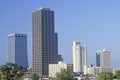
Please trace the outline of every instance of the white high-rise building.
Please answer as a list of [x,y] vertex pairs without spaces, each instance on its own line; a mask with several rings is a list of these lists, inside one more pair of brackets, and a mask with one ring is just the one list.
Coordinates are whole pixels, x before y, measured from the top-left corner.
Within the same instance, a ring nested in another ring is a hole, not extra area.
[[85,45],[86,46],[81,46],[79,42],[74,41],[73,44],[73,72],[84,72],[84,66],[87,66],[87,46]]
[[104,49],[103,50],[97,51],[96,52],[96,66],[99,67],[111,67],[111,60],[110,51],[108,51]]

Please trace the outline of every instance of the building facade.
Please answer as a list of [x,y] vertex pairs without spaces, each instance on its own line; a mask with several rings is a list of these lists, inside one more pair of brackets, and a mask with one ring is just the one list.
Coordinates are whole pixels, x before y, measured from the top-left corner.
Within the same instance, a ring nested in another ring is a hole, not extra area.
[[58,51],[58,40],[57,33],[55,33],[54,28],[54,11],[51,10],[47,8],[41,8],[37,10],[32,13],[32,47],[33,51],[32,56],[33,57],[32,64],[33,62],[32,67],[32,72],[37,74],[38,75],[42,77],[43,76],[48,76],[48,66],[49,64],[53,64],[58,63],[58,56],[59,58]]
[[25,68],[26,70],[28,67],[28,62],[27,47],[27,34],[24,34],[17,33],[13,34],[9,34],[8,37],[8,62],[15,63]]
[[99,50],[101,51],[96,51],[96,66],[99,67],[111,67],[111,58],[110,51],[104,50]]
[[74,41],[73,44],[73,72],[84,72],[84,66],[87,66],[87,46],[81,46],[79,42]]
[[73,71],[73,65],[71,64],[67,64],[60,61],[60,62],[57,63],[59,64],[49,64],[49,77],[54,78],[55,78],[55,76],[57,72],[61,72],[61,69],[65,69],[68,70],[72,75]]
[[94,74],[97,75],[101,73],[102,72],[108,72],[113,73],[113,68],[111,67],[98,67],[94,68]]

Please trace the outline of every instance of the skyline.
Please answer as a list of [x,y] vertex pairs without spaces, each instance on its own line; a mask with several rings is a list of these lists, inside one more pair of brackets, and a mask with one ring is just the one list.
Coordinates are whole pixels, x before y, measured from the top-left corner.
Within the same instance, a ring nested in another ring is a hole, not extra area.
[[[0,19],[0,25],[2,29],[0,29],[0,55],[0,64],[4,64],[7,60],[8,53],[7,42],[7,35],[11,33],[24,33],[28,35],[28,49],[29,61],[29,65],[31,65],[32,59],[32,12],[40,7],[46,7],[51,9],[54,10],[55,14],[55,30],[58,34],[58,51],[62,56],[67,63],[72,63],[72,42],[75,40],[80,42],[83,44],[87,45],[88,49],[88,64],[94,64],[95,67],[95,59],[96,59],[95,55],[95,51],[104,49],[105,48],[111,51],[112,65],[113,66],[115,66],[120,67],[118,63],[119,63],[119,57],[120,49],[119,51],[120,43],[120,39],[118,35],[120,34],[120,22],[119,24],[120,18],[120,10],[119,12],[120,4],[119,6],[120,2],[119,0],[114,1],[110,0],[103,1],[105,0],[97,1],[94,0],[90,1],[78,1],[80,0],[72,1],[66,0],[65,2],[64,0],[58,1],[53,0],[51,1],[44,1],[40,0],[34,1],[23,1],[25,0],[17,1],[11,1],[3,0],[5,1],[0,1],[1,8]],[[91,57],[95,57],[92,60]]]

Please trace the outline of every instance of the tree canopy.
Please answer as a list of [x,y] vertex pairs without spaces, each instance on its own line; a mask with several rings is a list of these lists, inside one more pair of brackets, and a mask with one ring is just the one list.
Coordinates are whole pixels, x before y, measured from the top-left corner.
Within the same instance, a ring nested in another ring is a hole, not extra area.
[[2,80],[18,80],[24,75],[23,70],[23,68],[22,67],[17,65],[18,64],[10,63],[6,63],[6,64],[0,67],[0,70],[2,74],[1,75]]
[[85,80],[89,80],[89,74],[86,74],[85,79]]
[[116,71],[116,76],[118,80],[120,80],[120,70]]
[[73,77],[69,71],[65,69],[61,69],[61,72],[56,73],[56,77],[55,80],[73,80]]
[[39,80],[39,78],[36,74],[35,72],[34,75],[33,73],[31,78],[33,79],[31,80]]
[[98,75],[98,80],[112,80],[113,76],[113,74],[109,72],[103,72]]

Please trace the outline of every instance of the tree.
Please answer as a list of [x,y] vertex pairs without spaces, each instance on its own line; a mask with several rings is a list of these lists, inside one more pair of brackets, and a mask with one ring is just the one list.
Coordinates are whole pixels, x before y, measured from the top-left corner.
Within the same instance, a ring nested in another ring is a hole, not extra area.
[[89,80],[89,74],[86,74],[85,79],[85,80]]
[[65,69],[61,69],[61,72],[56,73],[56,77],[55,80],[73,80],[73,77],[69,71]]
[[103,72],[98,75],[98,80],[112,80],[113,76],[113,74],[109,72]]
[[23,68],[22,67],[17,65],[18,64],[10,63],[6,63],[6,64],[0,67],[1,72],[2,74],[1,75],[3,80],[18,80],[24,75],[23,70]]
[[116,74],[117,80],[120,80],[120,70],[116,71]]
[[113,79],[117,79],[116,74],[113,76]]
[[0,75],[0,80],[1,80],[1,73]]
[[31,80],[39,80],[39,78],[36,74],[35,72],[34,75],[33,73],[31,78],[33,79]]

